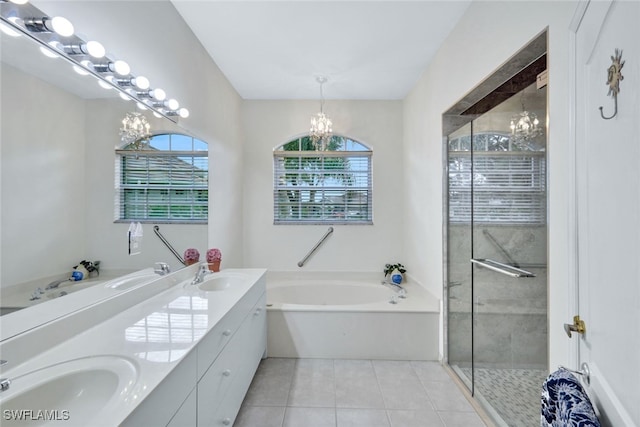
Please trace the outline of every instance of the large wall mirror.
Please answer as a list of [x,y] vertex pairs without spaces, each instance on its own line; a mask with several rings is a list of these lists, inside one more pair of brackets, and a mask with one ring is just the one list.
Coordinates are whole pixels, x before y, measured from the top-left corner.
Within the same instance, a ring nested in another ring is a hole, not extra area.
[[[121,232],[121,224],[114,224],[113,213],[115,148],[119,145],[121,121],[127,112],[138,111],[145,115],[155,132],[191,134],[185,127],[164,117],[156,117],[149,111],[138,110],[134,102],[123,100],[115,89],[107,90],[99,85],[96,76],[76,73],[69,62],[61,58],[52,58],[43,54],[38,43],[23,35],[14,37],[2,33],[0,37],[1,115],[1,221],[0,304],[4,314],[13,312],[15,307],[35,304],[41,301],[18,304],[12,298],[18,291],[31,293],[39,287],[44,288],[50,282],[71,272],[73,267],[84,259],[92,261],[100,257],[98,237]],[[112,262],[106,266],[112,277],[154,265],[148,261],[123,258],[124,262]],[[160,243],[155,242],[151,226],[148,226],[145,237],[159,254],[149,258],[176,262]],[[104,252],[122,249],[112,242],[105,242]]]

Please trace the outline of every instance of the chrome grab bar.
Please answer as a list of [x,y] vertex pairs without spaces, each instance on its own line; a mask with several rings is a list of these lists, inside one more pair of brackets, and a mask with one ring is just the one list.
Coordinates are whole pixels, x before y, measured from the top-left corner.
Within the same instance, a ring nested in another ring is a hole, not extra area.
[[510,264],[517,268],[520,268],[520,265],[514,261],[514,260],[511,256],[505,249],[495,238],[487,229],[483,229],[482,231],[483,233],[492,244],[500,251]]
[[186,265],[185,261],[160,232],[159,230],[159,226],[155,224],[154,228],[154,232],[160,239],[164,244],[173,254],[183,265]]
[[333,227],[329,227],[327,231],[323,236],[316,244],[307,254],[302,260],[297,263],[298,267],[303,267],[303,266],[308,259],[320,246],[330,234],[334,231]]
[[536,277],[535,274],[525,270],[506,264],[501,263],[493,260],[487,259],[471,259],[471,262],[478,265],[489,269],[515,278],[530,277]]

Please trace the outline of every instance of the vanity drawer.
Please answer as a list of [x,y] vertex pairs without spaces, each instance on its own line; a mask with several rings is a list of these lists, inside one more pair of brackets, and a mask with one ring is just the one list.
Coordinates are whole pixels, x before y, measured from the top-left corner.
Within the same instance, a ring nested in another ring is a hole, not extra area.
[[[197,394],[199,418],[204,414],[209,413],[217,408],[223,398],[231,385],[238,374],[241,363],[239,356],[243,350],[240,342],[236,339],[232,339],[216,360],[204,374],[199,381],[197,386],[198,390]],[[244,332],[242,327],[235,336],[238,336]],[[202,421],[199,425],[209,425],[206,423],[202,424]]]
[[198,345],[197,378],[200,379],[216,359],[220,353],[234,335],[245,317],[256,303],[258,299],[265,291],[264,279],[252,287],[236,304],[212,329],[201,341]]
[[215,362],[198,383],[198,426],[232,425],[265,349],[266,341],[266,293],[263,294],[259,300],[248,313],[241,326]]

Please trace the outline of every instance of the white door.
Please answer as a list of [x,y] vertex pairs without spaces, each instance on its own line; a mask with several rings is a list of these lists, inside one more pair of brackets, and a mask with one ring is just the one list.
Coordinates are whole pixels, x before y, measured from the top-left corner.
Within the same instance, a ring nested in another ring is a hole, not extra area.
[[[579,364],[587,363],[591,373],[591,382],[587,389],[599,412],[603,426],[623,427],[640,426],[640,77],[640,0],[593,0],[578,7],[584,14],[575,32],[576,106],[576,174],[578,237],[578,313],[586,326],[585,334],[574,334],[572,340],[579,340]],[[608,72],[617,48],[624,62],[617,100],[617,116],[608,120],[601,117],[600,106],[605,117],[613,116],[615,109],[614,98],[608,95]]]

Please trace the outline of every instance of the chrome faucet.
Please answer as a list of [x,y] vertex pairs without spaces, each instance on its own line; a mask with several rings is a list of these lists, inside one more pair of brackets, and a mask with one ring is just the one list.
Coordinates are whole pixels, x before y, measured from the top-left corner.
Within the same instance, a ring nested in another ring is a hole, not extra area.
[[67,279],[57,280],[50,283],[45,287],[45,290],[48,290],[56,288],[62,283],[66,282],[70,280],[68,277]]
[[192,282],[191,283],[192,285],[202,283],[205,275],[212,273],[211,272],[208,268],[208,264],[204,263],[200,265],[198,270]]
[[384,280],[382,282],[383,285],[387,285],[391,287],[394,291],[396,291],[398,298],[406,298],[407,290],[399,284],[395,283]]
[[30,298],[30,301],[41,299],[41,295],[45,293],[42,289],[43,288],[38,287],[32,294]]
[[171,272],[170,267],[167,263],[163,262],[156,262],[155,264],[154,273],[158,274],[162,276],[163,276],[170,273]]
[[[0,378],[0,392],[7,390],[10,386],[11,382],[11,380],[7,378]],[[5,360],[0,360],[0,366],[3,366],[9,362]]]

